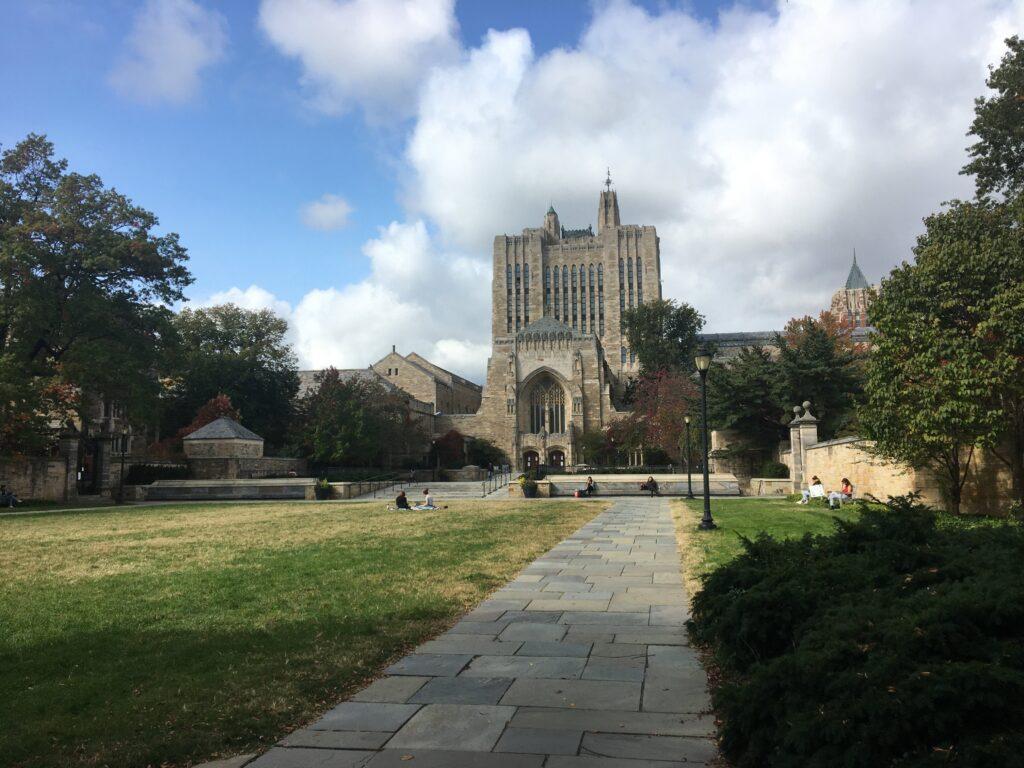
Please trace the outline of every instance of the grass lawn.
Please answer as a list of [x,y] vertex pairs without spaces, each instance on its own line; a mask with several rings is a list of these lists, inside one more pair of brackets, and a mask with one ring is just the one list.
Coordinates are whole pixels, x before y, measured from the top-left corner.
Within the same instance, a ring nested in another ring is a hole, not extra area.
[[754,539],[762,531],[780,539],[799,537],[806,533],[825,534],[832,532],[834,518],[849,519],[856,517],[856,505],[848,505],[839,510],[830,510],[824,505],[799,505],[790,500],[769,498],[738,498],[734,499],[712,499],[712,514],[718,528],[712,531],[700,531],[696,528],[703,515],[703,500],[673,500],[673,510],[682,551],[684,555],[684,575],[688,591],[693,594],[700,589],[700,576],[730,561],[742,551],[741,536]]
[[178,766],[259,748],[318,715],[411,646],[438,632],[531,561],[606,507],[606,502],[464,502],[438,512],[388,513],[381,504],[206,504],[0,518],[0,766]]

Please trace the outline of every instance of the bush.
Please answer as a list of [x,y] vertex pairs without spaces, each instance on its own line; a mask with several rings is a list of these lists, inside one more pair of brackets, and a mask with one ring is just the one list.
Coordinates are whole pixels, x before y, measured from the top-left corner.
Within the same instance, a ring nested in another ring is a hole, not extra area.
[[987,766],[1019,764],[1024,744],[1024,582],[1024,530],[1016,524],[937,525],[935,515],[912,497],[892,499],[885,510],[861,505],[858,521],[837,523],[835,534],[780,542],[766,536],[744,542],[745,552],[731,563],[709,574],[694,601],[691,631],[697,641],[711,646],[723,676],[713,700],[723,720],[722,749],[738,768],[845,766],[855,768],[938,766]]
[[133,464],[127,470],[124,481],[126,485],[147,485],[159,480],[169,480],[188,479],[189,475],[188,465],[148,464]]

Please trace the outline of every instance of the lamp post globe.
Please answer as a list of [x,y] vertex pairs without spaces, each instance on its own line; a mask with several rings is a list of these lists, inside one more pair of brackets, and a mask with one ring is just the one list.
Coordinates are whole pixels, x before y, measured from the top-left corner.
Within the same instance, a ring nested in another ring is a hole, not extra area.
[[709,530],[717,528],[712,518],[710,500],[709,477],[709,439],[707,409],[707,376],[712,360],[712,355],[706,348],[702,347],[695,356],[695,365],[700,376],[701,384],[702,430],[703,466],[703,515],[699,526],[699,530]]

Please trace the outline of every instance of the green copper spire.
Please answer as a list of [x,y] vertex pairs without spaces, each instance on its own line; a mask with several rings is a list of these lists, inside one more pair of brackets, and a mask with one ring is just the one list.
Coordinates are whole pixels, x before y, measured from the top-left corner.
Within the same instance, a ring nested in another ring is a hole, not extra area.
[[856,253],[854,248],[853,261],[845,286],[846,290],[861,289],[865,289],[871,287],[857,263]]

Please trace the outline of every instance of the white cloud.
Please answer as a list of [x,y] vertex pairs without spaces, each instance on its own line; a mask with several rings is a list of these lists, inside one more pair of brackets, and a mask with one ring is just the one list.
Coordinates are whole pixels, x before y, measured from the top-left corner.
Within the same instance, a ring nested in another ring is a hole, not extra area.
[[228,42],[226,19],[217,11],[205,9],[193,0],[148,0],[137,14],[125,42],[125,48],[109,75],[109,82],[121,94],[133,100],[150,104],[164,102],[174,104],[186,103],[198,92],[202,71],[223,58]]
[[348,223],[349,217],[353,209],[346,200],[334,194],[326,193],[319,199],[306,204],[303,208],[301,213],[303,222],[307,227],[323,231],[329,231],[344,228]]
[[[623,1],[599,4],[578,44],[537,56],[525,30],[491,31],[477,48],[452,56],[452,20],[444,22],[439,55],[418,57],[415,76],[390,78],[417,55],[394,45],[388,52],[404,61],[379,78],[377,47],[367,61],[348,66],[359,47],[344,44],[354,33],[380,41],[394,33],[393,15],[403,3],[364,4],[306,0],[297,5],[265,0],[261,19],[278,46],[302,59],[310,85],[335,109],[358,103],[377,109],[399,91],[384,86],[378,100],[373,84],[399,82],[417,111],[405,152],[409,222],[391,224],[363,247],[372,268],[367,280],[307,294],[291,311],[292,332],[304,366],[366,366],[396,344],[481,382],[490,336],[490,254],[493,235],[538,225],[552,199],[566,227],[595,223],[597,196],[606,165],[611,165],[625,222],[656,225],[661,239],[664,295],[690,302],[707,314],[711,331],[777,329],[790,317],[820,311],[846,276],[852,247],[872,281],[909,256],[922,218],[950,197],[971,194],[971,180],[960,177],[974,97],[983,92],[987,65],[1002,56],[1002,38],[1024,27],[1024,0],[820,0],[791,0],[766,13],[736,6],[711,25],[678,9],[651,13]],[[430,6],[448,13],[450,3]]]
[[1000,49],[1000,37],[1024,23],[1024,3],[991,0],[957,1],[792,0],[767,13],[736,6],[711,26],[678,9],[652,13],[622,1],[600,4],[577,46],[536,56],[525,31],[492,32],[460,62],[434,70],[426,83],[406,156],[411,167],[407,192],[414,213],[429,218],[447,242],[468,253],[488,253],[494,234],[538,225],[551,199],[567,227],[595,222],[597,198],[606,165],[611,165],[625,222],[657,225],[661,239],[665,295],[689,301],[707,314],[712,331],[779,327],[790,316],[818,311],[844,278],[854,246],[869,277],[876,279],[909,254],[922,217],[953,196],[971,193],[970,180],[959,176],[974,97],[983,91],[986,66]]
[[282,318],[288,319],[291,314],[291,307],[288,302],[278,299],[271,293],[264,288],[251,284],[248,288],[242,289],[235,287],[214,294],[204,300],[197,302],[197,306],[206,307],[231,303],[246,310],[256,310],[269,309]]
[[406,117],[414,111],[417,88],[433,64],[452,60],[458,55],[457,24],[454,13],[454,0],[262,0],[258,21],[271,42],[283,53],[300,61],[303,73],[302,81],[317,108],[328,113],[342,113],[357,104],[373,119]]
[[206,305],[230,302],[249,309],[269,308],[289,320],[289,338],[304,368],[323,368],[331,365],[342,368],[365,367],[381,358],[394,343],[402,353],[416,351],[439,365],[481,382],[489,346],[489,325],[466,325],[466,318],[489,317],[489,292],[480,288],[488,282],[488,266],[481,261],[437,251],[422,220],[409,223],[393,222],[362,247],[372,269],[368,279],[339,288],[316,289],[306,294],[293,306],[258,286],[228,289],[200,303]]

